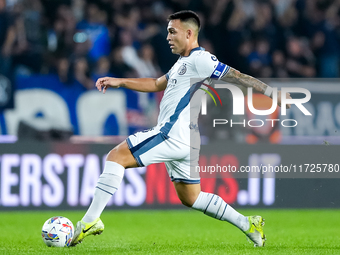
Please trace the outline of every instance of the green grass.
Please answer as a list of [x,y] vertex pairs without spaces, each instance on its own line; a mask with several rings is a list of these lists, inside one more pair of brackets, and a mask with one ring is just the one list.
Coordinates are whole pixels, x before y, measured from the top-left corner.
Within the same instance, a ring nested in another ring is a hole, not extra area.
[[198,212],[189,210],[177,211],[105,211],[101,218],[105,225],[105,230],[102,235],[87,237],[83,243],[75,247],[67,248],[51,248],[44,245],[40,235],[42,225],[50,216],[61,215],[67,217],[74,223],[81,218],[84,212],[65,211],[31,212],[0,212],[0,254],[80,254],[84,255],[91,254],[340,254],[340,210],[241,210],[245,215],[260,214],[266,219],[265,232],[267,236],[266,246],[262,248],[254,248],[246,239],[243,233],[230,224],[212,219]]

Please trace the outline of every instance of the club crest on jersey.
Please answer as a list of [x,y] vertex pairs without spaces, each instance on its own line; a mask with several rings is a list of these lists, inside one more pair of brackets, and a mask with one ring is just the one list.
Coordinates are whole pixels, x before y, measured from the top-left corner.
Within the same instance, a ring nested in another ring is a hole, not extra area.
[[178,70],[178,74],[180,75],[184,75],[186,73],[187,69],[185,64],[182,64]]

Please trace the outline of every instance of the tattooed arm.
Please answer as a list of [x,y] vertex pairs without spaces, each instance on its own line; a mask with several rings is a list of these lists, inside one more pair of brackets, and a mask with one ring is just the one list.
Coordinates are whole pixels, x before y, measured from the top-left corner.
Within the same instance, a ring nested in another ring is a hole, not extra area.
[[247,87],[252,87],[257,91],[263,94],[264,94],[266,90],[269,86],[257,79],[251,76],[244,74],[233,68],[229,68],[231,69],[220,79],[222,80],[229,83],[240,85]]
[[[246,74],[244,74],[235,69],[230,67],[230,70],[220,79],[228,83],[230,83],[244,86],[245,87],[251,87],[255,89],[257,91],[263,94],[272,98],[272,93],[273,89],[269,86],[261,81],[253,77]],[[281,106],[281,91],[278,91],[278,105]],[[291,98],[289,93],[287,93],[285,97],[289,99]],[[287,105],[287,108],[290,108],[290,105]]]

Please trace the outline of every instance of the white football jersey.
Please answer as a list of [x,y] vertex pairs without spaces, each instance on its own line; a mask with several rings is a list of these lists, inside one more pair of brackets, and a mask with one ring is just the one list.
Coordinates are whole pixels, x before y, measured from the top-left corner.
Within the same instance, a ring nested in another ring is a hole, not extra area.
[[[218,61],[216,57],[208,52],[203,47],[198,47],[193,49],[187,57],[180,57],[170,70],[166,75],[168,82],[162,99],[160,105],[160,113],[158,119],[158,126],[163,133],[176,140],[192,147],[199,148],[199,141],[197,120],[201,105],[201,101],[200,99],[204,91],[198,89],[202,86],[202,82],[208,79],[220,79],[230,68],[230,67]],[[195,141],[195,146],[190,140],[190,136],[194,134],[198,137]]]

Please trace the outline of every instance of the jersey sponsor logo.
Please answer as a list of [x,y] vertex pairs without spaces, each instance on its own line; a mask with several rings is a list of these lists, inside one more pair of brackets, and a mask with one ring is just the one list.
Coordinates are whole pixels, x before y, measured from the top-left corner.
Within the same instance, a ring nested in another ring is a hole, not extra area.
[[170,79],[169,78],[169,83],[174,84],[175,84],[177,83],[177,79],[172,79],[174,78]]
[[180,68],[178,70],[178,74],[180,75],[184,75],[186,73],[187,69],[185,64],[182,64]]
[[217,60],[216,56],[212,55],[211,58],[213,61],[217,61]]
[[177,79],[175,79],[171,78],[173,79],[169,79],[167,87],[167,88],[171,89],[169,88],[174,88],[175,87],[177,83]]

